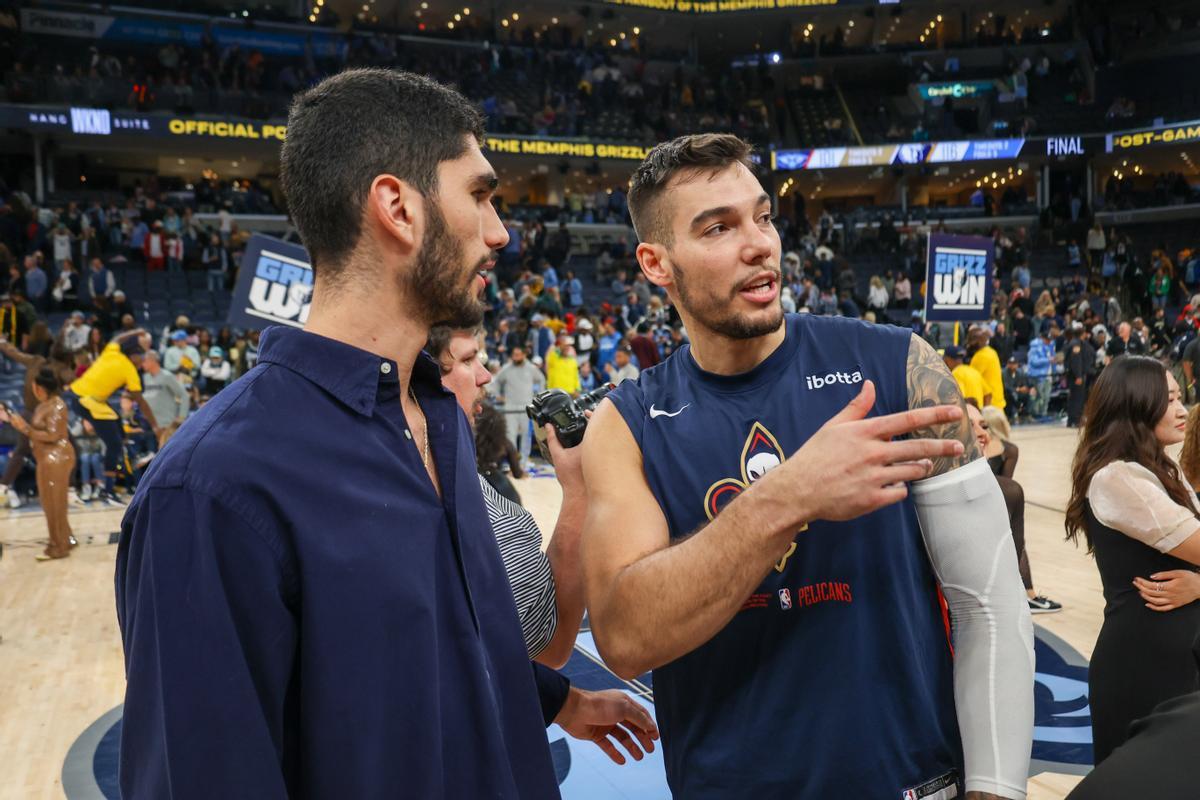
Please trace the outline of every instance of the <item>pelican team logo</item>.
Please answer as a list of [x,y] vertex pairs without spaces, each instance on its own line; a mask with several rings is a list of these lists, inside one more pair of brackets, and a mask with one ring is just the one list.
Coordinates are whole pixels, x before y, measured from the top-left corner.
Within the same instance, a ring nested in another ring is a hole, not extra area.
[[[762,423],[755,421],[752,426],[743,447],[740,459],[741,478],[724,478],[711,485],[706,494],[704,501],[705,512],[709,521],[713,520],[723,507],[753,483],[785,460],[784,451],[770,431]],[[796,546],[794,541],[775,567],[776,571],[782,573],[790,556],[794,553]]]

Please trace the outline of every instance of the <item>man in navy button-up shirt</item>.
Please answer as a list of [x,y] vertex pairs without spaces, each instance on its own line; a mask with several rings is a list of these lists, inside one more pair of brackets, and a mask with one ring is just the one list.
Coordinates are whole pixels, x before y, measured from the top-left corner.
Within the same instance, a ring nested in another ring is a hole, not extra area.
[[471,434],[453,396],[440,387],[438,366],[419,353],[433,321],[472,325],[481,315],[479,270],[489,268],[508,238],[490,202],[496,177],[478,147],[483,132],[478,114],[461,96],[433,82],[403,73],[366,70],[337,75],[298,97],[291,111],[281,171],[290,211],[313,261],[316,283],[305,331],[274,327],[263,336],[257,367],[221,393],[185,424],[154,461],[124,519],[115,581],[128,678],[121,752],[121,785],[125,798],[554,798],[558,795],[538,701],[512,597],[478,487]]

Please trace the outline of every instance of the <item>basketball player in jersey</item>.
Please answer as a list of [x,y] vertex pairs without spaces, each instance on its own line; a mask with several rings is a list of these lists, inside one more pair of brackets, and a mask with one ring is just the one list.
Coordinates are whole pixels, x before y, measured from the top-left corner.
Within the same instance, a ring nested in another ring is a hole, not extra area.
[[834,317],[783,314],[780,302],[780,240],[771,220],[771,200],[750,169],[749,146],[732,135],[704,134],[657,145],[633,176],[628,202],[640,242],[636,255],[647,279],[666,290],[685,323],[691,344],[614,391],[595,413],[582,446],[589,508],[582,542],[591,629],[606,664],[626,679],[651,669],[668,779],[675,798],[861,800],[1024,798],[1033,724],[1032,631],[1000,492],[962,414],[945,415],[946,404],[964,409],[956,383],[933,348],[907,330]]

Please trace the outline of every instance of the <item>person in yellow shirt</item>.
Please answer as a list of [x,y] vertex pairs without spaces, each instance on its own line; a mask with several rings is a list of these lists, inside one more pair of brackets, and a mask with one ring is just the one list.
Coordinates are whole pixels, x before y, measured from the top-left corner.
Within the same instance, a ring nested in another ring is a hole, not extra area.
[[114,492],[115,479],[123,451],[123,432],[119,414],[109,403],[110,398],[124,389],[138,404],[157,437],[161,432],[150,405],[143,396],[140,369],[144,350],[141,340],[146,334],[140,329],[121,334],[109,343],[90,367],[63,392],[63,399],[75,414],[90,422],[105,446],[104,464],[105,478],[104,503],[111,505],[121,505]]
[[989,405],[993,405],[1003,411],[1006,405],[1003,383],[1001,362],[997,351],[990,346],[991,330],[986,326],[975,326],[969,330],[967,338],[967,349],[970,354],[969,365],[980,374],[991,396]]
[[943,358],[956,381],[965,400],[980,410],[990,402],[992,395],[979,372],[965,363],[966,351],[960,346],[949,346],[944,349]]
[[559,336],[557,346],[548,350],[546,358],[546,385],[548,389],[561,389],[572,395],[579,394],[581,387],[573,338],[566,334]]

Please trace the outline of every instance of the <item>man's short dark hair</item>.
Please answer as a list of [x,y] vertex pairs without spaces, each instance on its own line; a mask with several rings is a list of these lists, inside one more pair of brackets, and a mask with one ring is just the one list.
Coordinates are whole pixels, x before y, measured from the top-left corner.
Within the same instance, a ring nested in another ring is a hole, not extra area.
[[287,134],[280,156],[281,181],[290,213],[318,277],[336,278],[342,262],[353,250],[360,238],[364,205],[372,181],[380,174],[391,174],[409,184],[428,199],[436,189],[438,164],[464,155],[468,134],[483,143],[483,116],[461,94],[426,77],[396,70],[355,69],[336,74],[295,97],[289,112]]
[[754,171],[750,159],[751,145],[733,134],[708,133],[683,136],[655,146],[632,175],[627,201],[635,230],[641,242],[656,242],[670,245],[672,241],[669,210],[663,200],[666,187],[673,177],[687,171],[716,173],[738,163]]
[[467,333],[473,336],[477,336],[484,331],[482,326],[468,329],[459,328],[443,323],[437,323],[430,328],[426,344],[425,351],[440,363],[443,356],[449,352],[449,344],[454,335],[461,333]]

